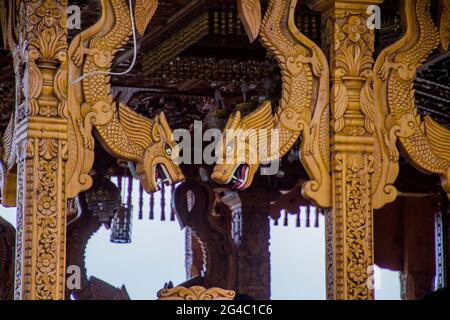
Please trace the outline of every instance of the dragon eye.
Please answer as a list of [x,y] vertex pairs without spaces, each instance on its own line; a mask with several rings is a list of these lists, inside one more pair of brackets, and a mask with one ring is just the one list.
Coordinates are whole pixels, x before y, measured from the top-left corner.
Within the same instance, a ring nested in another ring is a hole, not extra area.
[[170,157],[172,154],[172,148],[168,145],[166,143],[165,148],[165,153]]

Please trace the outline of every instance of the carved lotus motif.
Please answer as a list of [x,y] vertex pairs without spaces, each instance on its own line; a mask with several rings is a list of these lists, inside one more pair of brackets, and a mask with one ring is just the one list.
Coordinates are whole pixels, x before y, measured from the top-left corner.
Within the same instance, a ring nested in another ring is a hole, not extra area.
[[365,218],[364,214],[361,209],[356,209],[349,214],[350,218],[350,220],[349,222],[352,227],[357,228],[364,225],[365,223]]
[[56,259],[50,254],[47,253],[43,254],[38,257],[37,266],[42,272],[50,272],[55,268],[56,264]]
[[354,281],[360,283],[365,281],[366,279],[367,273],[363,265],[361,264],[353,264],[355,265],[351,265],[348,269],[350,278]]
[[41,214],[46,215],[48,216],[53,214],[53,213],[56,208],[56,206],[52,197],[48,196],[44,196],[40,198],[41,201],[39,205],[38,204],[38,209]]

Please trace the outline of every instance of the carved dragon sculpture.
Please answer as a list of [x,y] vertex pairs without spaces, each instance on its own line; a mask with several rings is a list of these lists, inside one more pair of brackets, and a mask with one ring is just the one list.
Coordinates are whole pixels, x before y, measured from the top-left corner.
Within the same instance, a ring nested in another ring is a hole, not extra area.
[[[428,116],[422,122],[415,106],[413,83],[417,70],[423,62],[441,43],[444,48],[448,48],[448,21],[449,17],[448,0],[441,1],[445,4],[442,14],[447,16],[441,19],[440,31],[434,24],[430,10],[430,0],[414,0],[402,2],[405,34],[395,43],[381,53],[376,62],[374,72],[377,76],[374,83],[376,101],[387,115],[384,124],[388,133],[385,140],[389,154],[389,161],[397,166],[397,162],[399,155],[395,145],[398,140],[403,149],[405,154],[412,164],[422,171],[442,175],[442,187],[450,195],[450,131],[438,124]],[[391,178],[395,179],[397,172]]]
[[[71,116],[69,135],[70,144],[79,146],[80,150],[72,150],[68,166],[70,168],[69,197],[73,197],[80,191],[88,189],[92,183],[89,173],[93,162],[94,140],[92,133],[93,127],[99,141],[108,152],[117,158],[137,163],[136,169],[145,190],[150,193],[159,190],[161,183],[175,183],[184,179],[180,169],[174,163],[172,157],[176,145],[171,130],[163,113],[151,119],[141,116],[123,104],[118,105],[112,98],[109,72],[116,53],[128,40],[133,31],[127,0],[101,0],[102,16],[97,23],[77,36],[70,45],[69,52],[70,61],[69,108]],[[135,5],[135,19],[137,32],[143,34],[157,7],[157,0],[136,0]],[[81,83],[73,80],[81,78]]]
[[[303,195],[322,207],[331,207],[331,185],[329,171],[329,71],[327,60],[320,48],[298,31],[294,21],[294,16],[297,0],[270,0],[261,28],[261,6],[259,0],[238,0],[239,11],[250,40],[254,40],[261,29],[262,44],[274,55],[281,69],[283,86],[282,97],[276,112],[273,116],[271,103],[267,101],[249,115],[242,117],[239,111],[231,115],[225,127],[225,135],[222,144],[222,155],[235,152],[235,146],[226,135],[231,130],[240,131],[266,129],[269,134],[264,138],[257,140],[250,133],[245,141],[245,154],[244,161],[239,161],[235,158],[231,163],[218,163],[213,170],[212,179],[221,184],[232,182],[238,189],[247,189],[251,184],[260,164],[279,159],[289,151],[302,134],[302,139],[300,159],[312,180],[305,183],[302,190]],[[272,129],[278,129],[279,148],[265,141],[273,141],[271,134]],[[258,161],[249,161],[252,152],[259,152]]]

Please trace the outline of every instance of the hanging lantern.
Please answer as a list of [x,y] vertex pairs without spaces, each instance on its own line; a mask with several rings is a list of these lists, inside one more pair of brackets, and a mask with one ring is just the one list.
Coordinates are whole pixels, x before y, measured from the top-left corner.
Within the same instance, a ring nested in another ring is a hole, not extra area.
[[[127,191],[128,193],[127,202],[122,204],[118,209],[112,220],[111,227],[111,232],[110,241],[113,243],[123,244],[127,243],[131,243],[131,235],[132,213],[133,209],[132,202],[132,195],[133,179],[130,175],[128,178],[128,186]],[[122,179],[126,178],[121,177],[119,178],[121,189],[122,194],[123,192],[122,198],[125,199],[125,188],[122,188],[123,184]],[[124,177],[126,177],[126,171],[128,167],[124,166]]]
[[100,223],[109,223],[117,210],[119,206],[120,202],[120,192],[116,185],[104,176],[96,176],[94,179],[92,188],[86,192],[86,196],[87,206],[88,210],[91,211],[94,217],[97,217]]
[[132,212],[132,206],[122,205],[118,209],[112,221],[111,230],[111,234],[110,241],[113,243],[117,243],[122,244],[127,243],[131,243],[131,234]]

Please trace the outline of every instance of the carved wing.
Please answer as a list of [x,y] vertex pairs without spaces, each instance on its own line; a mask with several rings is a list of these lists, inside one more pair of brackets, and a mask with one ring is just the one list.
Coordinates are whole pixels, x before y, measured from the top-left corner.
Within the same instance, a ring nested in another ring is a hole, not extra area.
[[238,10],[240,18],[248,35],[250,42],[254,42],[258,36],[261,26],[261,7],[260,0],[238,0]]
[[242,119],[242,125],[244,129],[249,128],[256,130],[262,129],[266,129],[270,130],[273,126],[273,120],[271,103],[269,101],[265,101],[262,105],[248,115]]
[[136,28],[140,35],[144,35],[146,29],[151,19],[155,13],[158,5],[158,0],[136,0],[135,9],[135,16]]
[[436,122],[430,117],[426,116],[424,120],[425,132],[426,135],[429,139],[430,144],[432,149],[436,154],[450,162],[450,130],[443,127]]
[[123,104],[119,104],[119,121],[126,135],[130,140],[133,143],[145,149],[150,145],[152,141],[149,133],[150,133],[153,127],[153,121],[149,119],[142,116]]
[[29,88],[28,91],[28,98],[33,99],[34,99],[38,98],[42,90],[43,82],[43,77],[36,64],[32,61],[33,62],[29,62],[28,72],[29,74],[29,80],[27,84]]

